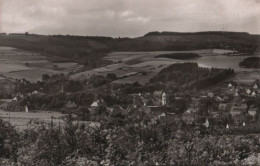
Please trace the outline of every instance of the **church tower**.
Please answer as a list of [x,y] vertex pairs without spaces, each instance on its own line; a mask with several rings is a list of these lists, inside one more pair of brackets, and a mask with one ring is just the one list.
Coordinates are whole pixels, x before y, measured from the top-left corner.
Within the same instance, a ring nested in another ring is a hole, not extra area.
[[166,94],[167,93],[163,92],[162,97],[162,106],[164,106],[167,104],[166,100],[167,102],[166,98]]

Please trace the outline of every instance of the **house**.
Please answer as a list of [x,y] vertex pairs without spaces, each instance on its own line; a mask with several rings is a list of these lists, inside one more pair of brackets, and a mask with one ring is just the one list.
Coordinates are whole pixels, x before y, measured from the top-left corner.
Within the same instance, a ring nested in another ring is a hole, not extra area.
[[10,103],[14,100],[12,99],[0,99],[1,102]]
[[90,105],[92,108],[96,108],[96,107],[100,106],[100,102],[101,101],[97,100],[95,101]]
[[35,91],[32,92],[32,95],[37,95],[39,92],[35,90]]
[[221,112],[214,110],[210,112],[211,117],[215,118],[219,118],[221,116]]
[[212,98],[213,96],[214,98],[214,93],[212,92],[208,92],[208,96]]
[[251,90],[249,89],[247,89],[246,92],[249,96],[251,94]]
[[258,111],[258,108],[257,108],[253,106],[252,105],[248,111],[248,114],[254,118],[255,118]]
[[256,83],[253,87],[253,89],[258,89],[258,85]]
[[235,92],[234,97],[239,97],[239,96],[238,92]]
[[228,85],[228,88],[232,88],[233,86],[230,82]]
[[66,108],[71,109],[79,107],[77,105],[77,104],[74,103],[76,102],[68,101],[65,106]]
[[154,97],[157,98],[161,99],[161,97],[163,93],[163,91],[155,91],[154,93]]
[[219,106],[219,110],[222,111],[226,111],[227,109],[227,104],[225,103],[220,103]]
[[14,97],[12,100],[12,101],[17,102],[18,101],[17,97]]
[[243,119],[243,113],[245,113],[247,109],[247,105],[244,103],[236,103],[232,105],[230,110],[230,114],[236,124],[238,122],[242,119]]
[[251,95],[253,96],[251,97],[253,97],[257,96],[256,95],[255,91],[254,93],[253,91]]

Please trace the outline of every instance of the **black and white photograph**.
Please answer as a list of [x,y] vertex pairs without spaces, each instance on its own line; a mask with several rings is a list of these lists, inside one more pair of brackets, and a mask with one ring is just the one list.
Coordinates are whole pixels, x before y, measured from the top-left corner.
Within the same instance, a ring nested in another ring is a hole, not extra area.
[[0,166],[260,166],[260,0],[0,0]]

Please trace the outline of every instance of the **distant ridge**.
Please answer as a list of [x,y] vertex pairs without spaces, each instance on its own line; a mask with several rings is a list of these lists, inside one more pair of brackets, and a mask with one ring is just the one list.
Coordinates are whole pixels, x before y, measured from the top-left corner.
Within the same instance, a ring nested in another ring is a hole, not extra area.
[[251,35],[247,32],[239,32],[223,31],[210,31],[194,32],[178,32],[162,31],[164,32],[152,31],[154,32],[149,32],[143,36],[152,36],[161,35],[165,36],[178,35]]

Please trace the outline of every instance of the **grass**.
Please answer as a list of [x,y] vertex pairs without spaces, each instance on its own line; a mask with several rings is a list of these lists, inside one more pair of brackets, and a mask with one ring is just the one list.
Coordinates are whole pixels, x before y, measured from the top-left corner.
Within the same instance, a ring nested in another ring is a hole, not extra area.
[[[132,83],[137,81],[142,84],[144,84],[153,76],[159,72],[163,68],[175,63],[183,62],[187,61],[188,62],[193,62],[197,63],[201,66],[208,67],[233,68],[236,70],[241,70],[238,64],[241,61],[239,60],[245,58],[242,56],[227,56],[225,53],[234,52],[230,50],[212,49],[205,49],[201,50],[181,51],[165,51],[143,52],[113,52],[104,57],[105,60],[109,60],[114,62],[116,64],[106,66],[102,68],[98,69],[91,70],[85,71],[72,75],[72,79],[88,78],[92,75],[100,75],[105,76],[109,73],[113,73],[118,76],[133,72],[144,72],[148,74],[142,76],[136,75],[131,76],[119,79],[114,82],[117,83]],[[181,59],[156,58],[157,56],[162,55],[168,55],[166,54],[179,55],[196,55],[200,56],[200,58],[180,60]],[[133,63],[127,64],[127,62],[135,62]]]
[[[51,75],[61,73],[70,73],[68,72],[79,70],[82,66],[77,63],[65,61],[64,59],[59,58],[59,62],[63,62],[61,63],[55,63],[49,60],[48,57],[41,56],[41,55],[28,52],[7,47],[0,47],[0,72],[3,76],[8,77],[10,77],[16,79],[23,79],[23,78],[34,82],[40,80],[41,80],[43,74],[47,74]],[[58,67],[53,67],[56,66]]]
[[[52,121],[57,124],[60,122],[63,123],[65,122],[63,120],[65,115],[58,112],[54,112],[38,111],[34,113],[32,112],[27,113],[23,112],[10,112],[10,116],[9,117],[9,112],[7,112],[0,110],[0,116],[3,120],[10,121],[11,124],[20,130],[23,130],[29,127],[33,127],[34,124],[31,122],[43,122],[43,121],[47,123]],[[53,116],[53,120],[52,118]]]

